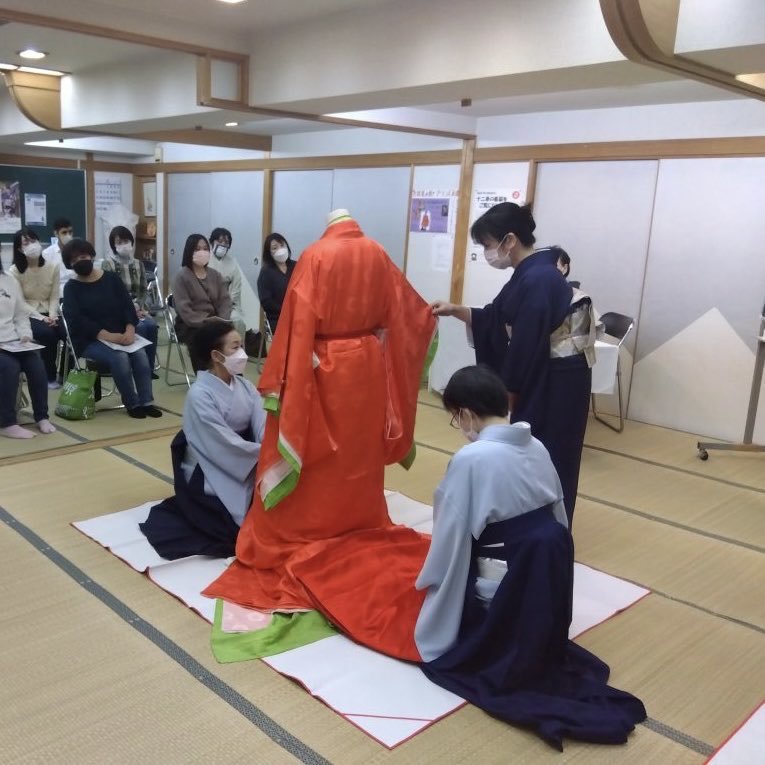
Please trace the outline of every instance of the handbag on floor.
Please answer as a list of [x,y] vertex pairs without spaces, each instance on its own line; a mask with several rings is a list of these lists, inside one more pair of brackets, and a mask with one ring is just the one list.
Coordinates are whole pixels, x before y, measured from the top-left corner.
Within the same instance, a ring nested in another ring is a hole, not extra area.
[[71,370],[68,374],[61,391],[55,410],[57,416],[70,420],[85,420],[93,418],[95,411],[95,404],[94,389],[97,378],[97,372],[85,370]]

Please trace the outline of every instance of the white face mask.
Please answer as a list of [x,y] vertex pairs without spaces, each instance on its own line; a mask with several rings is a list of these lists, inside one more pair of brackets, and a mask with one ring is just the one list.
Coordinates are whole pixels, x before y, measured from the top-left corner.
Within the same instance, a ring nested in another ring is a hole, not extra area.
[[274,260],[278,263],[283,263],[287,261],[289,257],[289,250],[285,247],[281,247],[272,253]]
[[217,259],[222,259],[228,253],[229,247],[225,245],[221,244],[215,244],[213,248],[213,253]]
[[32,242],[22,248],[23,254],[29,259],[36,259],[40,257],[42,250],[41,244],[38,242]]
[[462,423],[462,419],[463,413],[467,413],[469,418],[471,416],[466,411],[466,410],[460,410],[459,416],[459,420],[460,428],[464,435],[468,441],[473,442],[478,439],[479,433],[472,426],[472,421],[471,423],[471,427],[467,428],[463,427]]
[[127,243],[117,244],[115,248],[117,255],[124,260],[128,260],[133,257],[134,251],[134,245]]
[[192,260],[194,264],[200,267],[203,267],[208,265],[210,258],[210,254],[209,250],[198,250],[193,253]]
[[57,236],[59,246],[62,247],[68,243],[73,238],[71,234],[61,234],[58,238]]
[[243,373],[246,367],[248,357],[244,349],[240,347],[230,355],[221,354],[223,358],[222,364],[231,375],[239,375]]
[[512,262],[509,254],[500,254],[499,249],[507,237],[506,234],[499,243],[496,249],[484,249],[484,256],[488,264],[494,268],[501,269],[505,269],[512,266]]

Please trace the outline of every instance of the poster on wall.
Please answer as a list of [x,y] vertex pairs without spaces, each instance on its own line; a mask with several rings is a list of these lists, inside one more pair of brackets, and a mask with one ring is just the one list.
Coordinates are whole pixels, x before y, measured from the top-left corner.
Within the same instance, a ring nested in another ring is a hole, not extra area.
[[97,213],[104,213],[113,206],[122,204],[122,183],[120,178],[116,177],[106,177],[95,180],[95,208]]
[[0,180],[0,234],[13,234],[22,227],[21,217],[21,198],[20,185],[19,181]]
[[453,234],[454,230],[457,194],[457,190],[427,189],[429,190],[414,190],[411,197],[409,230],[414,233],[433,234]]
[[33,194],[24,194],[24,203],[25,225],[30,226],[47,226],[47,214],[46,195],[35,193]]
[[147,182],[143,184],[144,214],[145,217],[156,217],[156,182]]

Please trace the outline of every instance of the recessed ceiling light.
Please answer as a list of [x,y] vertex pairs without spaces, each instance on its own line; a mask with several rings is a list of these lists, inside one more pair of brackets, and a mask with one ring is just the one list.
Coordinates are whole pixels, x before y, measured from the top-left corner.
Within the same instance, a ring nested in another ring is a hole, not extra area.
[[235,127],[239,125],[239,123],[237,122],[229,122],[225,123],[226,128],[227,127]]
[[221,2],[229,4],[237,4],[247,1],[245,0],[218,0]]
[[20,57],[26,59],[30,59],[37,60],[45,58],[48,54],[46,52],[38,51],[35,49],[29,48],[17,52]]

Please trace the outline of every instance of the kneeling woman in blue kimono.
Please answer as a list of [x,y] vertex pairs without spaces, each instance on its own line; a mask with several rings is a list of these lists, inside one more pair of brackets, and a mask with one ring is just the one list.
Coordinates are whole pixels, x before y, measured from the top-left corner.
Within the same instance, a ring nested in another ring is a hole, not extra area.
[[223,557],[233,556],[238,532],[252,498],[255,472],[266,420],[261,397],[252,383],[242,376],[247,360],[240,335],[230,322],[214,319],[204,323],[195,335],[190,351],[199,371],[185,401],[182,428],[171,444],[175,494],[152,508],[141,529],[157,552],[167,560],[196,554]]
[[560,481],[548,453],[525,422],[507,424],[508,398],[502,379],[485,367],[467,367],[454,374],[443,393],[443,404],[471,443],[456,453],[435,495],[432,544],[415,587],[427,593],[416,624],[415,639],[424,662],[421,669],[434,681],[499,718],[534,729],[543,738],[559,749],[565,736],[609,745],[624,742],[634,725],[647,717],[639,699],[608,686],[609,668],[601,660],[568,639],[573,597],[573,545],[567,522]]
[[[471,443],[457,451],[434,495],[434,525],[431,539],[402,526],[348,535],[293,568],[319,609],[354,640],[389,655],[420,662],[421,670],[433,681],[502,720],[529,728],[559,750],[565,737],[605,744],[624,743],[636,724],[646,718],[644,706],[636,697],[608,686],[609,666],[568,638],[573,598],[573,545],[567,522],[561,485],[547,450],[524,422],[508,424],[508,395],[502,380],[489,368],[472,366],[455,372],[442,395],[445,406]],[[367,575],[339,590],[326,580],[339,568],[364,571]]]

